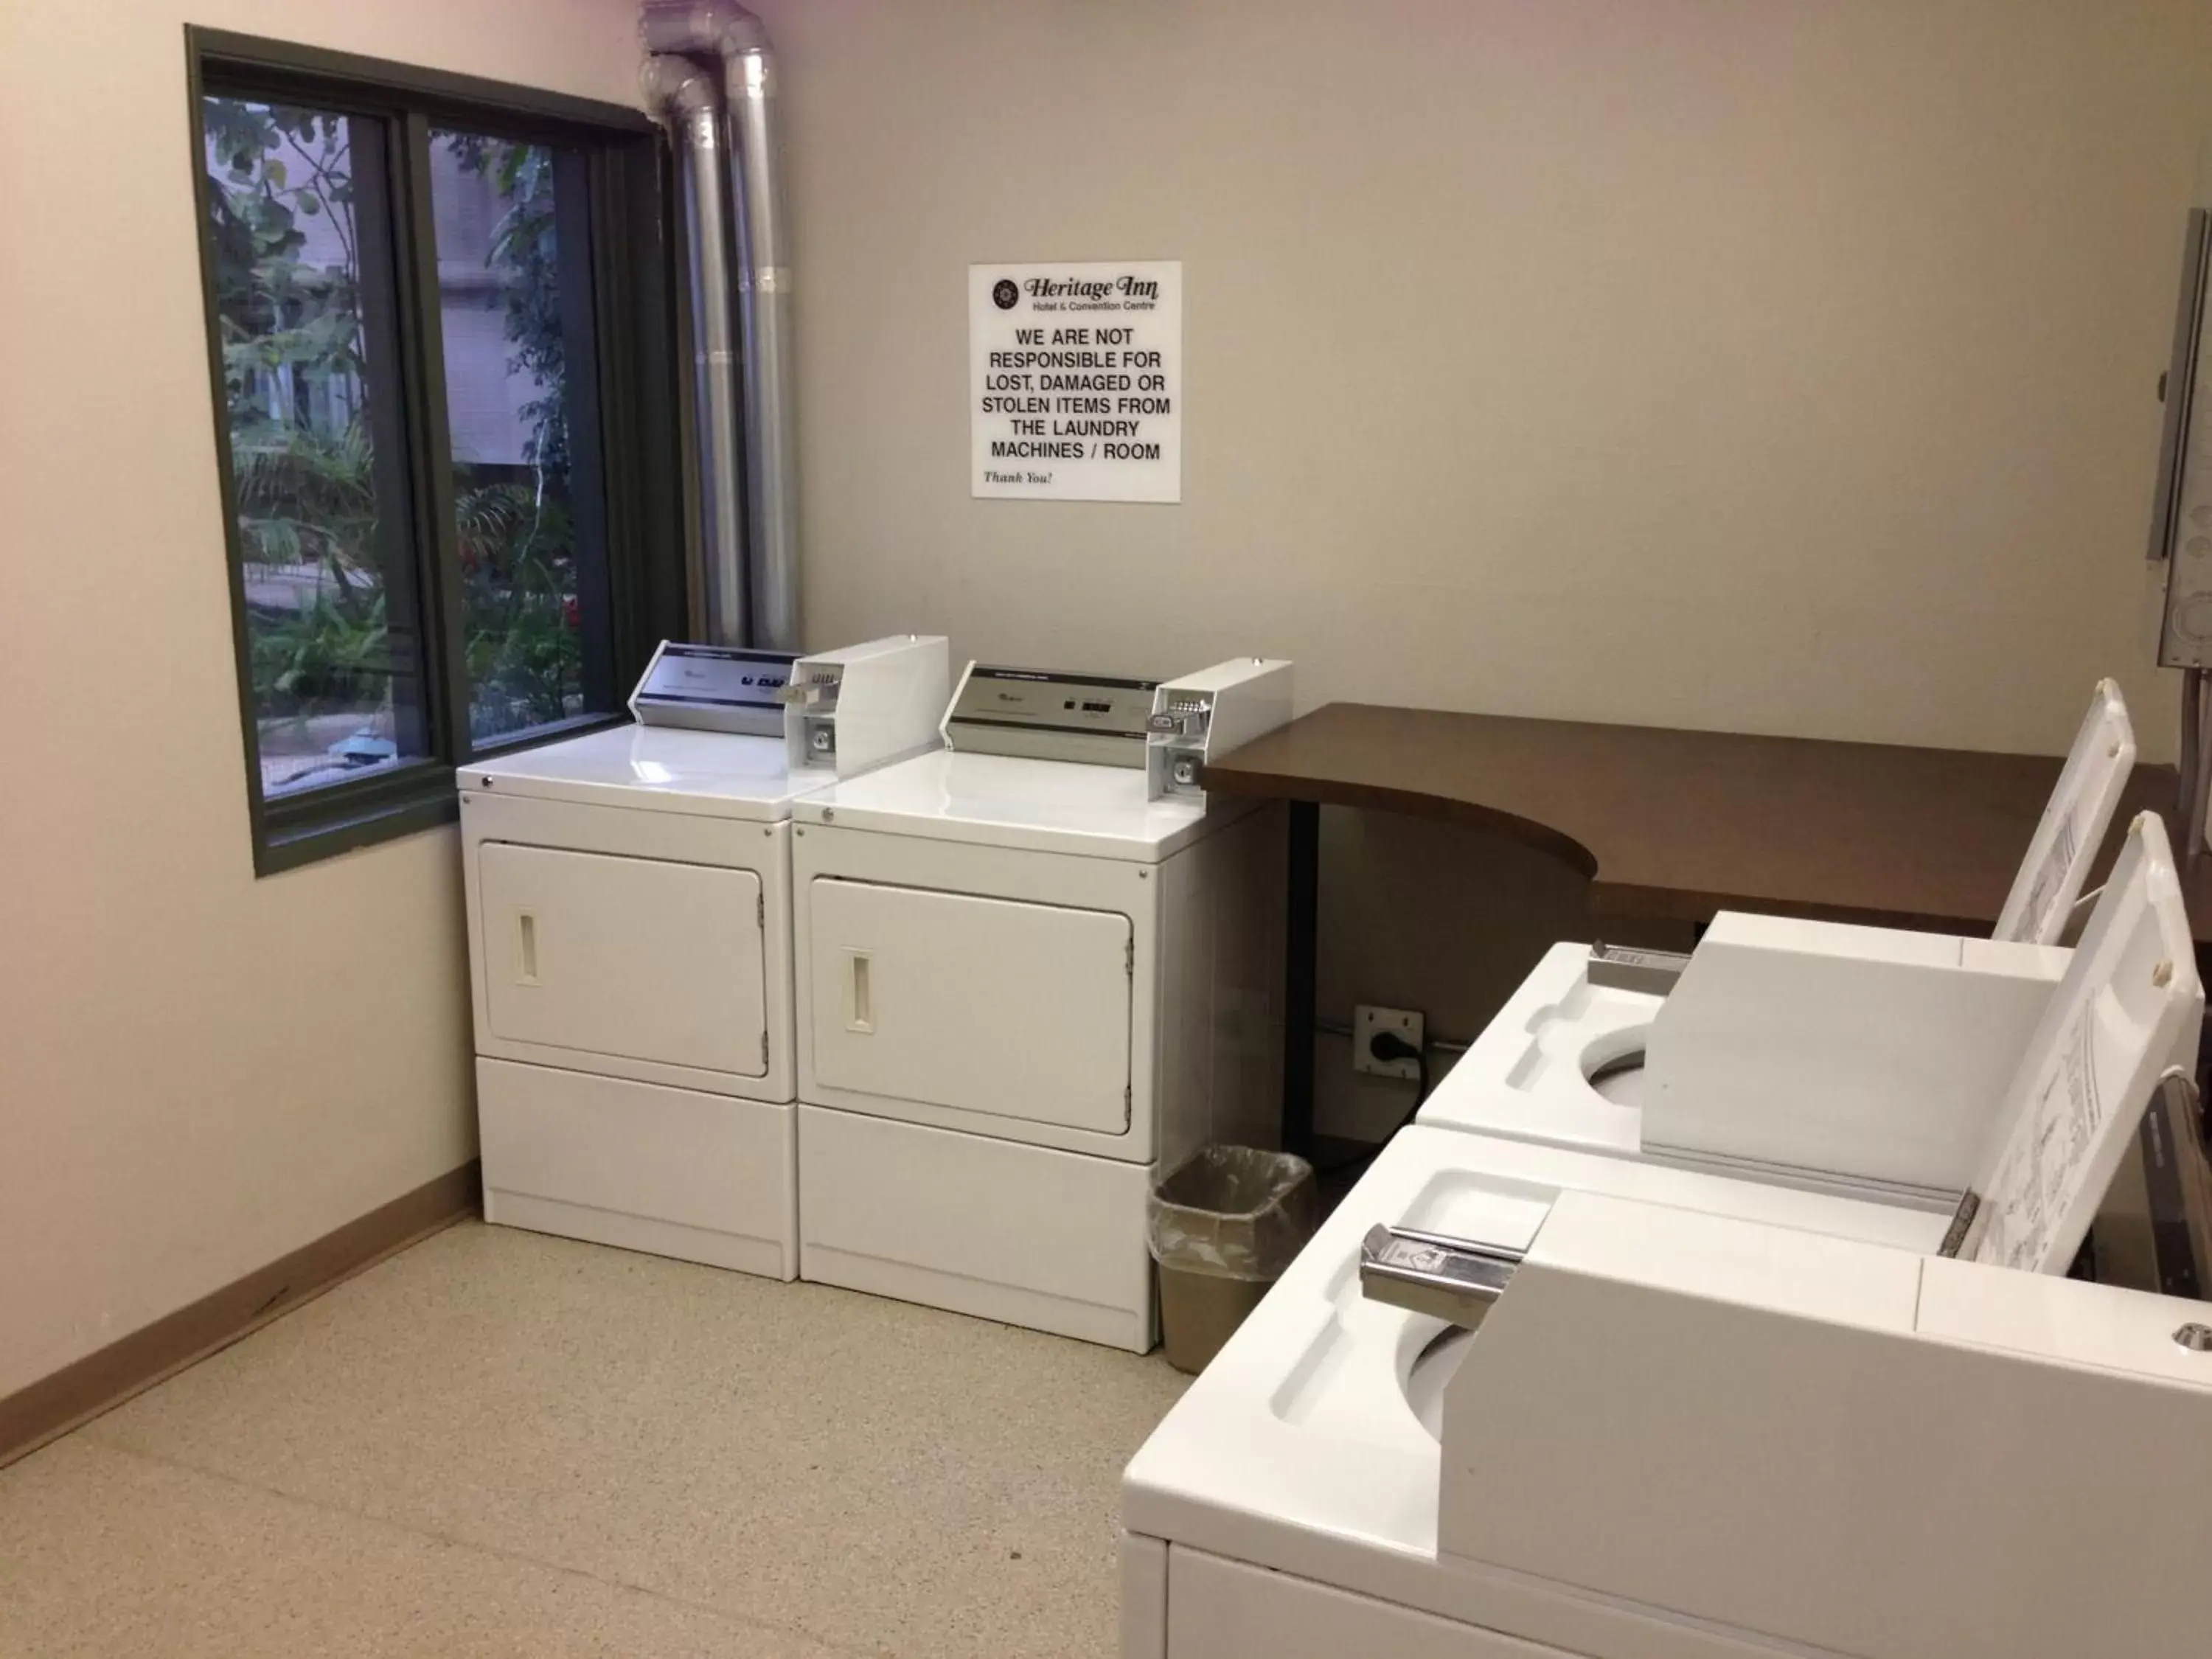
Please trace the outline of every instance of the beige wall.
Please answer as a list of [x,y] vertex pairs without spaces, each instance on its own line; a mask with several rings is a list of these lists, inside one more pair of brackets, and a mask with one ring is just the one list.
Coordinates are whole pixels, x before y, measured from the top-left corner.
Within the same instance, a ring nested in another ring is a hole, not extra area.
[[630,11],[620,0],[203,0],[188,9],[156,0],[15,0],[0,9],[0,699],[13,714],[0,793],[0,1395],[461,1164],[473,1154],[459,865],[452,831],[437,832],[258,882],[252,871],[191,190],[182,22],[191,21],[632,102]]
[[[2062,750],[2099,675],[2120,677],[2154,755],[2170,752],[2173,690],[2148,663],[2141,565],[2179,246],[2212,87],[2212,9],[2199,0],[759,0],[784,55],[797,250],[808,634],[822,641],[911,627],[947,630],[960,653],[1170,671],[1248,649],[1297,659],[1303,703],[1350,697],[1536,714],[2043,751]],[[1186,262],[1185,501],[1176,507],[975,501],[968,498],[964,269],[970,261],[1141,258]],[[1345,817],[1325,839],[1322,1012],[1343,1018],[1354,1000],[1410,1001],[1446,1033],[1468,1035],[1547,939],[1589,931],[1578,892],[1523,856],[1441,828]],[[1348,1084],[1342,1044],[1322,1046],[1324,1085]]]
[[[2195,0],[762,0],[785,58],[796,223],[809,633],[826,640],[915,625],[950,629],[959,649],[1173,668],[1248,647],[1296,657],[1305,701],[1356,696],[1504,711],[1988,747],[2062,749],[2095,678],[2116,672],[2161,732],[2167,694],[2139,640],[2140,565],[2179,240],[2212,79],[2212,9]],[[1142,257],[1187,263],[1185,502],[1170,507],[973,501],[967,497],[963,274],[969,261]]]

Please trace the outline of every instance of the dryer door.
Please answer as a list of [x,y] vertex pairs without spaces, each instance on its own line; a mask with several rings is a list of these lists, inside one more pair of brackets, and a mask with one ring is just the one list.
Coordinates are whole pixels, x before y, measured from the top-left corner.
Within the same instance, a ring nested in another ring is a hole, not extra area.
[[492,1034],[509,1042],[751,1076],[766,1071],[763,951],[759,876],[752,871],[489,842],[479,852],[480,933],[486,960],[481,963]]
[[1123,915],[822,877],[811,886],[811,1019],[816,1079],[828,1087],[1113,1134],[1126,1131],[1129,1116],[1132,922]]

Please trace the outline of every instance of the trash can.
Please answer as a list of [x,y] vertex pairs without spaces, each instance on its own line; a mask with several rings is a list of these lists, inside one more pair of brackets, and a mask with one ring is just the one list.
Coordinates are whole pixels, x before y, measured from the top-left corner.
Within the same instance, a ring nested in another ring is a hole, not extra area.
[[1206,1146],[1156,1186],[1148,1201],[1148,1244],[1158,1271],[1164,1346],[1170,1364],[1188,1374],[1200,1371],[1280,1275],[1315,1231],[1317,1206],[1314,1172],[1305,1160],[1289,1153],[1236,1146]]

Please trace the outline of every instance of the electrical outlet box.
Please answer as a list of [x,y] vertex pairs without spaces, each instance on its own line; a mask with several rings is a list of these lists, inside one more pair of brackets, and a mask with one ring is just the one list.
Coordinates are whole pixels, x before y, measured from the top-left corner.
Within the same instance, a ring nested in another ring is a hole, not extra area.
[[[1425,1042],[1425,1017],[1419,1012],[1361,1005],[1355,1007],[1352,1043],[1352,1065],[1355,1072],[1418,1082],[1421,1073],[1419,1054]],[[1394,1034],[1418,1052],[1400,1060],[1381,1060],[1375,1056],[1372,1043],[1376,1034],[1385,1031]]]

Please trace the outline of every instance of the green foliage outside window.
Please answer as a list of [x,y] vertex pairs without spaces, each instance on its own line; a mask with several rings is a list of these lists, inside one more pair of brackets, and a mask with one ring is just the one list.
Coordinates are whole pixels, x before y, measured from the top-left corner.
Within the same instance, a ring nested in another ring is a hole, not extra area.
[[[252,615],[253,696],[263,721],[360,708],[381,697],[391,674],[376,550],[377,509],[362,388],[362,347],[347,122],[341,117],[212,97],[205,101],[220,335],[240,541],[248,567],[311,573],[307,598],[296,607],[261,602]],[[343,256],[337,266],[303,260],[303,217],[325,218]]]
[[555,174],[553,153],[544,146],[504,143],[472,135],[448,134],[442,140],[466,173],[489,176],[505,209],[493,232],[487,263],[498,276],[511,369],[530,379],[538,391],[522,408],[529,477],[501,480],[505,471],[455,459],[458,529],[463,577],[472,732],[477,739],[580,713],[582,660],[576,599],[575,535],[569,495],[570,459],[564,397],[568,370],[555,238]]
[[[212,96],[204,100],[216,302],[240,544],[246,562],[253,698],[258,719],[270,723],[382,706],[399,665],[388,629],[368,400],[398,394],[364,375],[363,311],[348,118],[314,111]],[[443,140],[465,171],[490,175],[503,204],[487,258],[500,298],[510,368],[538,388],[521,412],[526,433],[523,466],[453,463],[472,734],[478,742],[580,712],[581,657],[563,392],[565,368],[555,265],[553,157],[546,148],[453,135]],[[255,598],[257,575],[290,581],[289,599]],[[307,258],[309,221],[320,221],[325,258]]]

